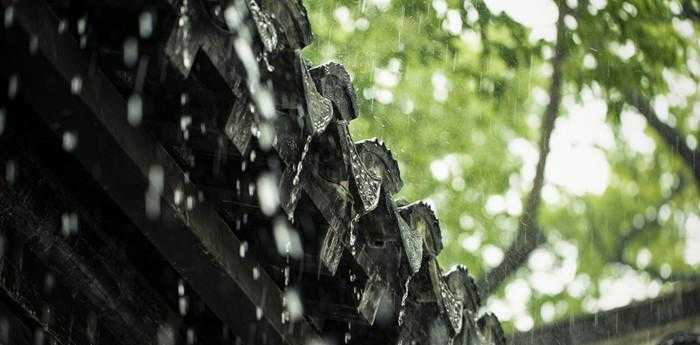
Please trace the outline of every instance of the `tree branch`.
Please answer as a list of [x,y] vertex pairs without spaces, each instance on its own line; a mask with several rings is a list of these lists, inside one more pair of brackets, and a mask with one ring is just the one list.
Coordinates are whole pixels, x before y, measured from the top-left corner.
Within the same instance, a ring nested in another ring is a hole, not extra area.
[[504,260],[496,267],[482,276],[478,284],[482,300],[486,300],[489,294],[493,291],[526,261],[532,251],[545,241],[537,223],[537,215],[541,199],[541,191],[544,184],[544,177],[546,161],[550,151],[550,140],[560,108],[562,93],[563,76],[562,67],[565,56],[564,27],[564,19],[565,15],[564,6],[559,6],[559,14],[557,22],[557,37],[554,54],[551,61],[552,67],[552,77],[549,89],[549,102],[545,110],[542,122],[539,149],[540,154],[532,187],[527,199],[525,208],[520,218],[517,237],[505,253]]
[[636,108],[644,117],[652,128],[661,136],[664,141],[672,150],[676,152],[691,171],[697,183],[698,188],[700,188],[700,158],[697,151],[690,148],[686,143],[682,134],[676,129],[661,121],[657,114],[651,105],[651,102],[640,94],[632,90],[625,90],[624,93],[627,103]]
[[[696,274],[679,272],[679,273],[673,272],[667,276],[662,275],[660,270],[655,267],[649,266],[642,268],[638,267],[632,260],[627,259],[624,255],[625,246],[631,241],[655,228],[662,227],[657,218],[656,220],[646,222],[641,226],[637,227],[633,226],[622,234],[614,244],[612,252],[608,251],[601,241],[594,241],[593,244],[597,247],[599,252],[607,258],[608,263],[615,263],[627,266],[639,271],[645,272],[653,278],[665,283],[680,282],[695,282],[700,281],[700,275]],[[684,189],[686,184],[682,177],[678,184],[673,187],[668,196],[662,198],[656,206],[657,210],[665,204],[670,202]],[[599,239],[599,235],[594,237]],[[596,230],[596,227],[591,228]]]

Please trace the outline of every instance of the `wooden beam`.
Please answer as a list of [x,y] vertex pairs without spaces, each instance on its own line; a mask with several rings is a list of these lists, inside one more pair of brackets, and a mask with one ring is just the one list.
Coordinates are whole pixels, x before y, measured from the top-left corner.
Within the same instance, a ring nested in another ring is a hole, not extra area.
[[[162,147],[142,128],[132,127],[127,121],[126,102],[92,59],[85,54],[70,35],[57,33],[58,22],[44,1],[20,1],[15,4],[16,27],[5,30],[2,50],[16,52],[3,58],[2,68],[18,74],[23,86],[22,93],[57,136],[69,133],[79,141],[72,153],[122,210],[198,293],[216,315],[229,325],[233,332],[251,343],[277,343],[304,344],[307,337],[316,334],[304,319],[291,323],[284,323],[281,315],[284,309],[282,293],[265,271],[255,278],[252,273],[255,263],[239,254],[240,241],[211,205],[205,201],[188,208],[185,202],[175,202],[173,197],[176,191],[186,196],[197,195],[196,189],[186,178],[184,173]],[[164,186],[155,189],[159,192],[160,217],[149,217],[145,207],[145,194],[149,187],[149,175],[159,175],[162,171]],[[33,56],[29,50],[30,37],[38,39],[38,52]]]

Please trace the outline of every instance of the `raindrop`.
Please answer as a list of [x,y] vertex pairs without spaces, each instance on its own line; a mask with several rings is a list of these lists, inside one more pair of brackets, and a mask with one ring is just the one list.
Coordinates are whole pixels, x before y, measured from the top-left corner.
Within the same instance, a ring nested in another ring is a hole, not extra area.
[[129,98],[127,104],[127,119],[130,125],[135,127],[141,124],[143,112],[142,98],[137,94],[132,94]]
[[39,41],[37,36],[36,35],[32,35],[30,39],[29,47],[29,51],[31,55],[35,55],[38,50],[38,45]]
[[255,162],[256,157],[256,153],[255,150],[251,150],[250,156],[250,160],[251,162]]
[[8,28],[13,25],[14,19],[14,8],[13,6],[9,6],[5,9],[4,18],[4,25],[7,29]]
[[239,255],[241,258],[245,258],[246,255],[248,250],[248,244],[245,240],[244,242],[242,242],[239,248]]
[[149,186],[146,195],[146,212],[149,219],[157,219],[160,215],[160,196],[162,193],[164,185],[164,173],[162,167],[159,165],[154,165],[149,168],[149,172],[148,176],[149,180]]
[[243,19],[241,15],[234,6],[227,6],[224,11],[224,17],[226,24],[229,29],[234,30],[238,28],[242,22]]
[[152,34],[153,30],[153,23],[154,19],[152,13],[147,11],[140,14],[139,20],[139,33],[141,37],[145,39],[149,38]]
[[279,205],[279,191],[277,186],[278,184],[275,176],[269,173],[262,174],[257,182],[258,199],[263,213],[268,216],[272,216],[276,211]]
[[277,218],[274,224],[273,233],[277,249],[280,255],[288,255],[293,258],[298,259],[302,257],[303,253],[301,242],[298,232],[294,229],[289,227],[284,218]]
[[70,131],[66,131],[63,133],[62,140],[63,150],[70,152],[74,150],[77,146],[78,142],[78,138],[77,133]]
[[17,177],[17,169],[16,162],[12,160],[11,160],[6,163],[5,176],[7,182],[11,185],[14,183]]
[[50,272],[49,272],[45,275],[44,286],[44,292],[48,295],[50,295],[55,285],[55,279],[54,275]]
[[86,29],[86,19],[84,16],[80,18],[77,23],[77,30],[78,34],[82,35],[85,33]]
[[192,328],[188,328],[187,331],[187,344],[190,345],[194,344],[195,340],[195,333],[193,329]]
[[78,216],[74,213],[64,213],[61,218],[62,230],[63,237],[67,237],[78,232]]
[[344,338],[344,343],[347,344],[349,343],[351,339],[351,335],[350,332],[346,332]]
[[192,122],[192,118],[189,116],[181,116],[180,121],[180,127],[183,132],[185,132]]
[[286,303],[286,308],[288,312],[289,320],[294,321],[299,320],[303,315],[303,308],[302,304],[301,299],[298,292],[294,289],[290,289],[284,293],[284,300]]
[[136,63],[138,59],[138,42],[134,37],[129,37],[124,41],[123,48],[123,60],[125,65],[129,67],[133,67]]
[[15,98],[18,90],[18,83],[19,85],[18,79],[18,75],[14,74],[9,77],[8,84],[8,98],[11,100]]
[[253,196],[255,192],[255,184],[251,183],[249,183],[248,188],[249,196]]
[[86,334],[89,340],[92,342],[95,340],[95,336],[97,327],[97,317],[94,312],[89,312],[87,317],[86,326]]
[[178,189],[177,188],[174,192],[174,194],[173,198],[175,205],[180,205],[182,202],[184,195],[182,190]]
[[4,317],[0,317],[0,343],[4,343],[7,344],[9,343],[10,325],[8,320]]
[[82,88],[82,78],[76,75],[71,80],[70,87],[71,85],[71,93],[75,95],[79,94],[81,92]]
[[4,131],[6,122],[6,112],[4,108],[0,108],[0,135],[2,135]]
[[261,87],[253,94],[257,107],[260,111],[260,112],[266,120],[273,120],[276,116],[274,98],[271,92],[265,87]]
[[260,274],[258,267],[254,267],[252,272],[253,274],[253,279],[256,280],[259,278]]
[[178,293],[178,296],[184,296],[185,292],[185,287],[183,282],[180,278],[178,281],[178,285],[177,289]]
[[660,274],[663,279],[668,279],[670,276],[672,272],[672,268],[671,267],[668,263],[665,263],[661,265],[660,270]]
[[45,335],[43,329],[39,328],[37,328],[34,333],[34,344],[37,345],[43,345],[45,342],[44,337],[45,339]]
[[263,311],[260,307],[256,307],[256,318],[257,320],[261,320],[263,315]]
[[188,306],[188,301],[187,297],[183,296],[180,296],[178,301],[180,301],[178,303],[180,315],[184,316],[187,314]]
[[190,195],[186,199],[186,206],[188,210],[192,210],[194,207],[194,197]]
[[59,22],[58,27],[58,32],[59,34],[63,34],[66,31],[67,27],[67,23],[65,19],[61,19]]
[[258,140],[261,148],[265,151],[269,150],[275,145],[276,139],[276,134],[274,126],[267,123],[263,123],[258,133]]
[[190,53],[186,50],[184,50],[183,53],[183,62],[186,68],[189,69],[192,65],[192,61]]

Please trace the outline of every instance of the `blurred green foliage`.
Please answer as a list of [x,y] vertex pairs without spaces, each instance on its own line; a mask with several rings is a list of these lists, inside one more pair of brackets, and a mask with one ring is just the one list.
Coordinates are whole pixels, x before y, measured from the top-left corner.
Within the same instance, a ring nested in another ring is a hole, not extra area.
[[[700,70],[695,3],[663,0],[570,0],[558,5],[565,12],[567,56],[564,62],[564,98],[552,147],[565,155],[568,147],[556,147],[582,130],[584,138],[611,133],[611,143],[602,146],[597,138],[580,144],[602,156],[607,164],[590,165],[592,171],[603,169],[609,173],[601,191],[581,192],[548,177],[538,221],[548,241],[491,299],[488,308],[499,310],[507,330],[524,330],[540,324],[625,303],[624,298],[612,296],[616,282],[637,285],[628,293],[639,300],[681,286],[683,281],[673,281],[677,275],[700,274],[698,263],[686,257],[698,231],[698,183],[684,164],[650,127],[642,125],[635,134],[652,142],[650,151],[637,148],[634,140],[624,138],[641,116],[625,103],[624,90],[633,90],[649,98],[665,121],[682,133],[691,149],[697,146],[700,105],[696,85]],[[533,28],[511,18],[514,12],[492,12],[494,1],[470,0],[305,0],[315,35],[314,43],[303,52],[315,65],[331,60],[344,64],[354,79],[362,115],[351,124],[355,140],[375,136],[387,142],[400,164],[405,187],[398,197],[409,200],[428,199],[434,204],[444,232],[445,248],[439,259],[444,267],[463,263],[476,278],[488,270],[487,264],[514,240],[523,201],[530,189],[532,174],[527,172],[529,150],[536,153],[540,122],[547,100],[553,42],[535,37]],[[600,126],[589,130],[576,125],[598,115],[602,118]],[[550,159],[547,170],[564,169],[567,161]],[[578,173],[585,184],[589,171],[568,172],[575,184]],[[559,282],[548,282],[543,272],[555,274]],[[586,166],[586,157],[573,157],[568,161],[580,159],[577,166]],[[588,107],[598,99],[604,106]],[[541,15],[537,7],[529,15]],[[533,1],[535,7],[548,1]],[[560,127],[564,120],[573,125]]]

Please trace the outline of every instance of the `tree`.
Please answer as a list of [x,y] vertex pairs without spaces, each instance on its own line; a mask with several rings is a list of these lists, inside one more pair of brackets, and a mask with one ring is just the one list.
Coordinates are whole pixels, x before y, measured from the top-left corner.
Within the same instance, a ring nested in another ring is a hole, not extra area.
[[[629,303],[629,299],[609,295],[615,284],[625,279],[648,292],[635,294],[635,298],[647,298],[676,287],[678,279],[698,274],[698,261],[691,251],[697,240],[698,217],[697,188],[682,188],[690,184],[699,185],[695,151],[700,120],[696,83],[700,70],[692,2],[642,1],[565,1],[558,12],[553,2],[539,1],[513,9],[496,1],[337,1],[306,1],[317,38],[306,54],[316,62],[335,59],[344,61],[353,76],[365,118],[354,122],[355,137],[377,136],[386,140],[399,160],[406,185],[401,195],[409,199],[429,198],[436,208],[445,232],[446,247],[440,259],[443,264],[464,263],[492,296],[486,306],[500,313],[501,319],[521,330],[562,317]],[[522,17],[528,6],[535,7],[539,16],[551,19],[542,25]],[[546,272],[559,272],[558,280],[546,288],[540,283]],[[551,142],[552,153],[546,148],[542,142]],[[560,88],[554,81],[561,72]],[[537,212],[540,192],[543,200]],[[549,122],[554,130],[547,135]]]

